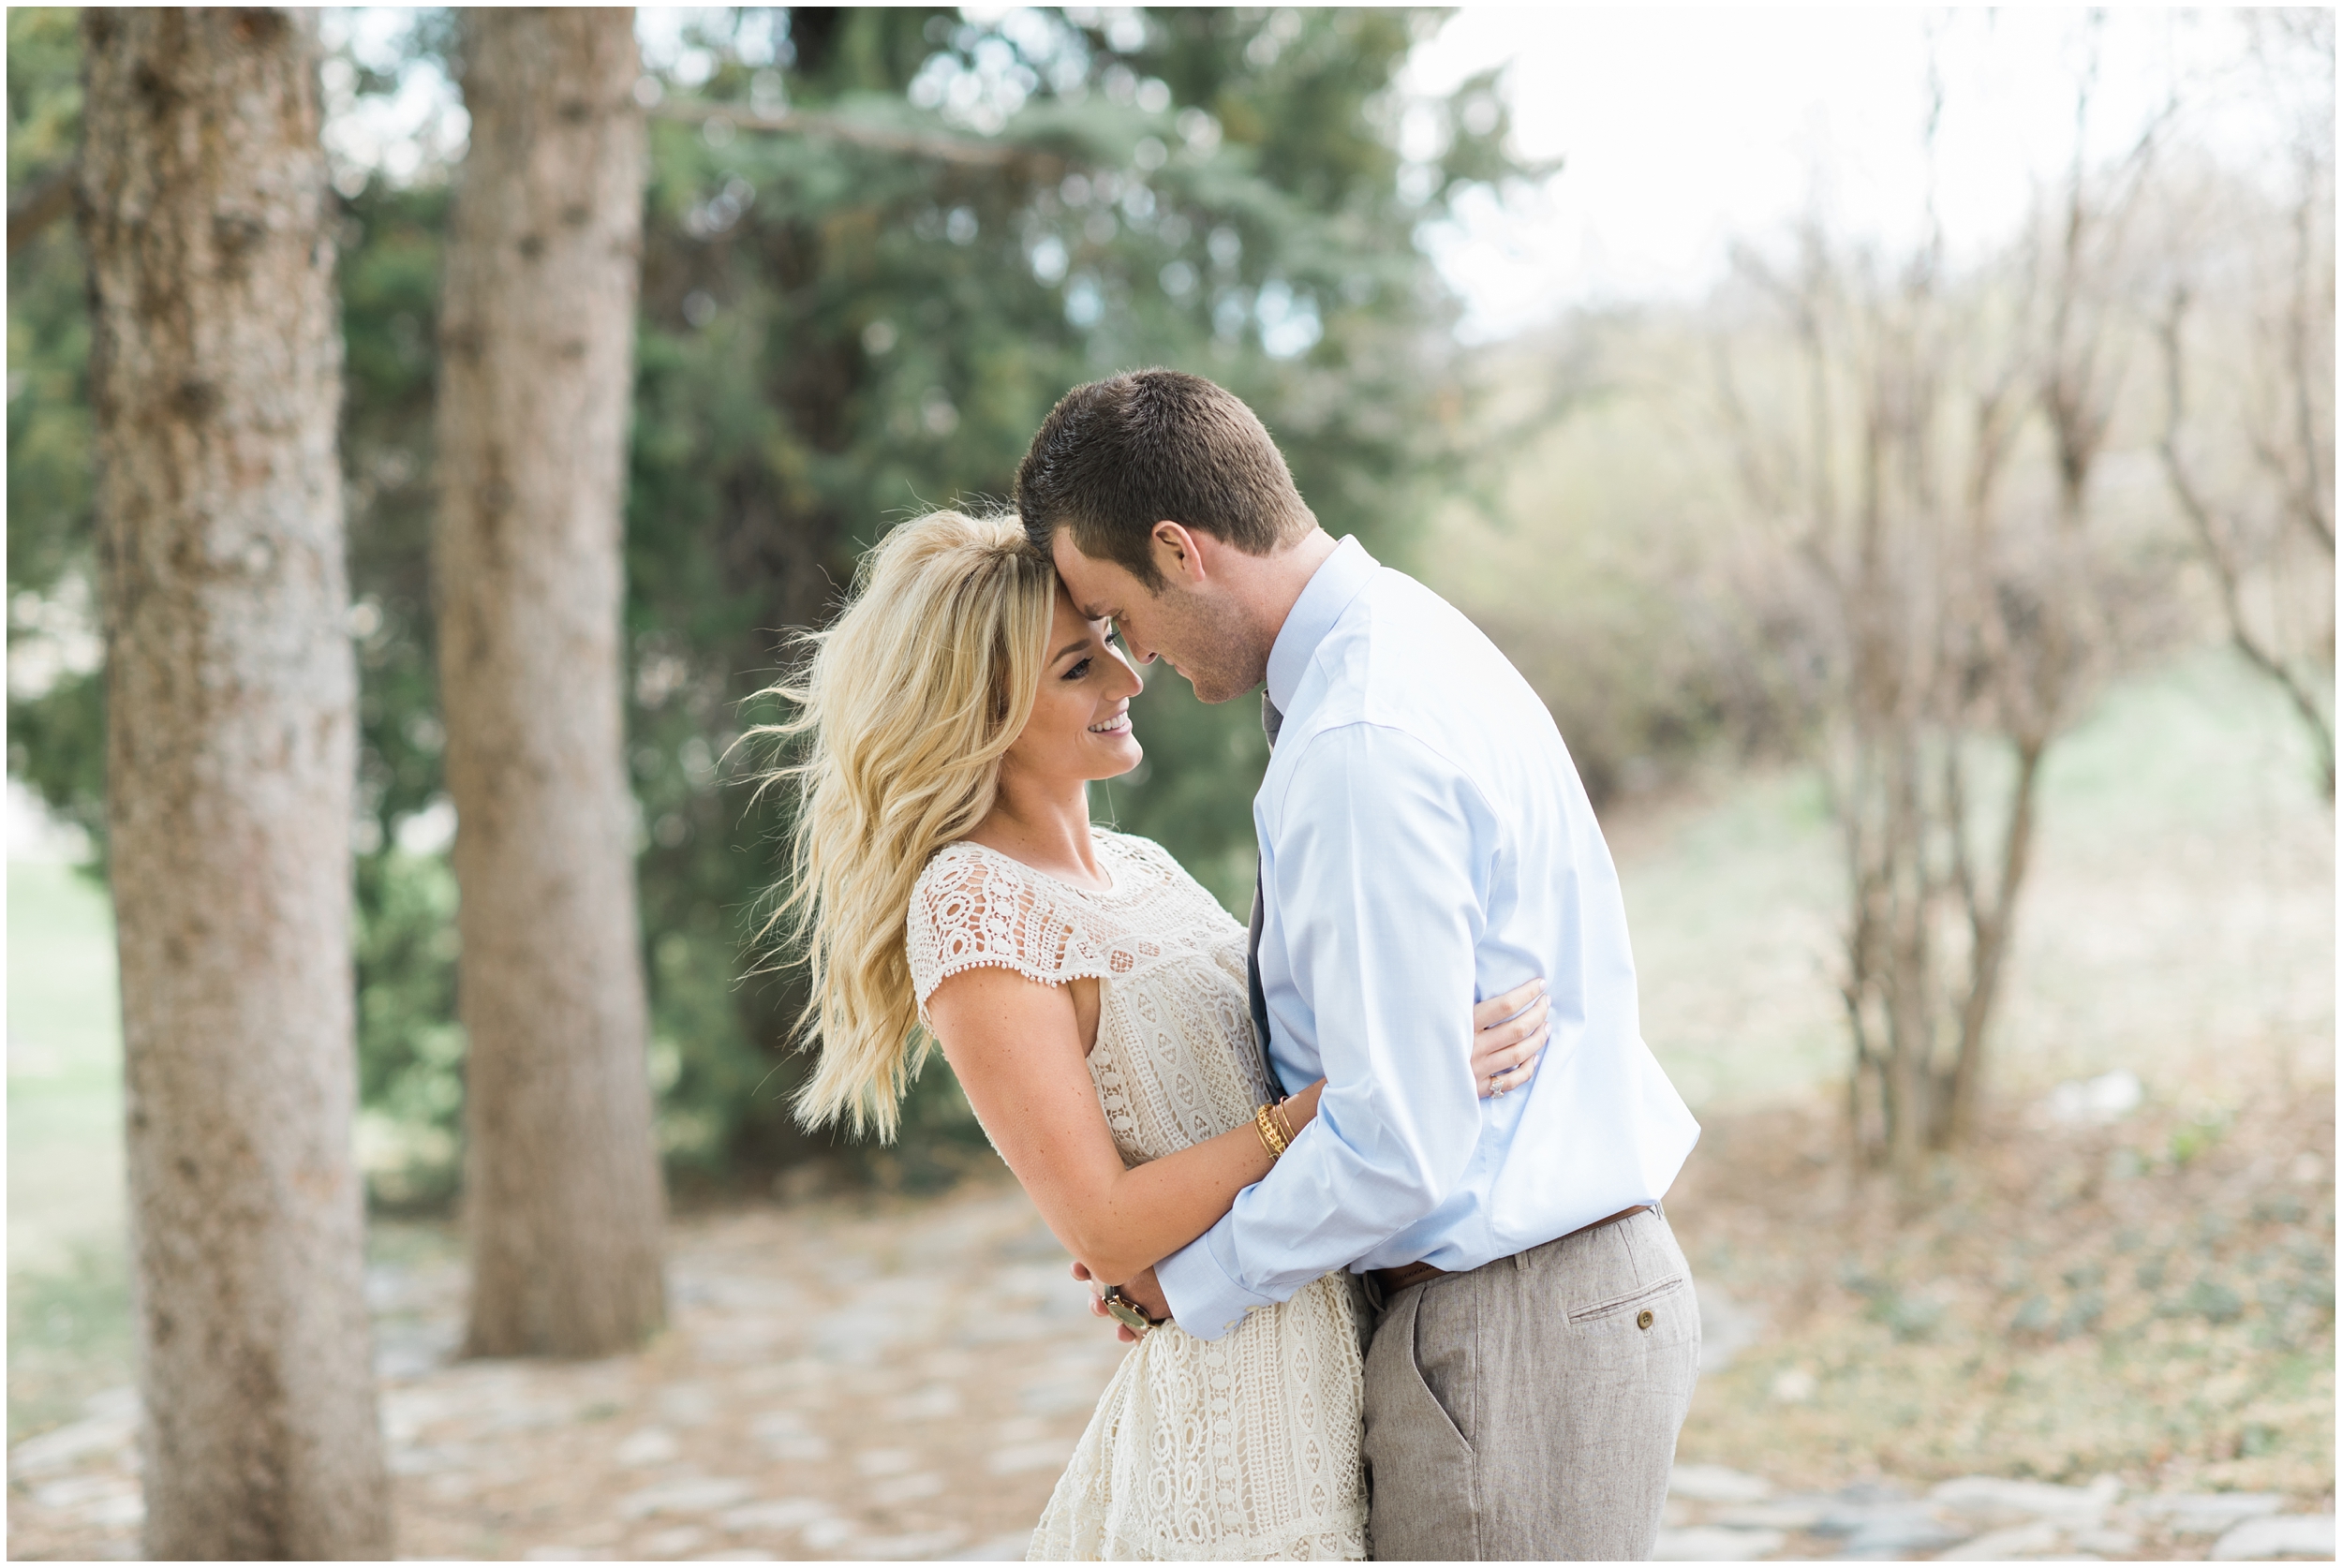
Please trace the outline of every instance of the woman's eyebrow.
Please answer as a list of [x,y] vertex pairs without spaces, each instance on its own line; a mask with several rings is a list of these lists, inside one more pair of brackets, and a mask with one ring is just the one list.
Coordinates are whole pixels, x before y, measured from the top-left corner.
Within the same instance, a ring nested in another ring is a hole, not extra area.
[[1052,663],[1062,659],[1069,654],[1081,650],[1089,645],[1089,638],[1085,638],[1069,644],[1052,656]]

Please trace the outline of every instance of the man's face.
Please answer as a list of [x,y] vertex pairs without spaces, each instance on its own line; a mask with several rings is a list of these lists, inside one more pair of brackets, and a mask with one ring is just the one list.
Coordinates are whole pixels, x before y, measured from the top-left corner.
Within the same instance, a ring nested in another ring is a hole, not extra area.
[[1142,667],[1160,657],[1191,683],[1198,699],[1208,703],[1224,703],[1259,686],[1265,677],[1267,654],[1233,599],[1207,585],[1195,586],[1173,578],[1152,592],[1123,566],[1085,555],[1075,544],[1069,530],[1060,529],[1052,538],[1052,556],[1061,582],[1085,617],[1112,619],[1132,658]]

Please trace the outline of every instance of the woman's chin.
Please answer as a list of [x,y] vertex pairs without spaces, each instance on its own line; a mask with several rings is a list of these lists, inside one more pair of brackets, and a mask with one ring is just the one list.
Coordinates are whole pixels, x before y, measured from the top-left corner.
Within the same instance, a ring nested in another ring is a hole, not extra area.
[[1103,761],[1101,771],[1092,775],[1093,779],[1102,780],[1120,777],[1135,769],[1143,760],[1143,748],[1133,736],[1126,734],[1118,738],[1119,742]]

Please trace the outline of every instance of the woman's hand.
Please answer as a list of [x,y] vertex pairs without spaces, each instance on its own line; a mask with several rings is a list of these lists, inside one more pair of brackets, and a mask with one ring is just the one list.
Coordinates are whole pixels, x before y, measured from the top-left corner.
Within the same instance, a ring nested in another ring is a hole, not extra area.
[[[1151,1267],[1123,1284],[1123,1293],[1151,1316],[1169,1322],[1169,1310]],[[1112,1318],[1104,1302],[1104,1287],[1080,1261],[1072,1264],[1072,1276],[1089,1284],[1091,1315],[1102,1318]],[[1118,1339],[1124,1343],[1137,1343],[1140,1334],[1115,1319]]]
[[[1472,1072],[1481,1099],[1508,1092],[1528,1083],[1549,1036],[1549,1006],[1542,978],[1534,978],[1519,986],[1476,1005],[1474,1010],[1475,1035]],[[1296,1133],[1313,1119],[1327,1081],[1322,1077],[1282,1102],[1283,1118]]]
[[[1549,1037],[1549,1005],[1541,978],[1534,978],[1519,986],[1478,1004],[1474,1009],[1475,1038],[1471,1066],[1479,1097],[1487,1099],[1520,1087],[1530,1080]],[[1313,1119],[1326,1081],[1322,1077],[1283,1102],[1285,1117],[1296,1132]]]
[[1549,1036],[1549,1004],[1541,977],[1477,1004],[1474,1010],[1475,1033],[1472,1070],[1480,1098],[1505,1094],[1528,1083]]

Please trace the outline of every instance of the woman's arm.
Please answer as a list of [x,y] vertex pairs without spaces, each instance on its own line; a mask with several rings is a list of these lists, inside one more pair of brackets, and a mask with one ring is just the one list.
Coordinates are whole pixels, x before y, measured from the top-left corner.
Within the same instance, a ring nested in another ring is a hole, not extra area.
[[[1085,1062],[1097,1026],[1095,1001],[1078,1013],[1074,986],[1047,986],[1007,969],[979,967],[944,980],[928,998],[928,1012],[948,1059],[980,1120],[1052,1230],[1091,1277],[1107,1283],[1125,1281],[1200,1235],[1231,1207],[1240,1191],[1266,1176],[1272,1161],[1253,1127],[1244,1126],[1135,1168],[1123,1167]],[[1483,1081],[1499,1065],[1533,1066],[1548,1028],[1541,982],[1534,981],[1475,1008],[1475,1072]],[[1314,1115],[1322,1079],[1285,1102],[1285,1115],[1297,1134]],[[1506,1084],[1526,1083],[1526,1072],[1516,1070]]]
[[[1253,1126],[1246,1125],[1134,1168],[1123,1167],[1089,1075],[1071,987],[1044,985],[1011,970],[979,967],[944,980],[928,998],[928,1011],[946,1057],[978,1117],[1060,1241],[1100,1281],[1123,1281],[1200,1235],[1232,1206],[1238,1192],[1265,1176],[1272,1162]],[[1297,1133],[1313,1116],[1320,1086],[1313,1085],[1288,1102],[1284,1110]]]

